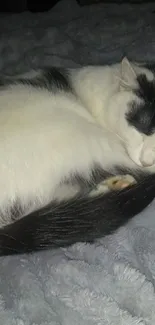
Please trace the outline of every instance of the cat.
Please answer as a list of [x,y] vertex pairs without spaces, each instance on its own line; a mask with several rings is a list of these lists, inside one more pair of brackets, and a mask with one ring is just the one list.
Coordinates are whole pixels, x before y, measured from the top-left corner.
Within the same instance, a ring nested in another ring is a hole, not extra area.
[[1,190],[0,211],[0,255],[6,255],[28,253],[46,249],[58,248],[74,244],[78,242],[92,242],[105,235],[111,234],[151,203],[155,196],[155,73],[144,65],[132,62],[125,58],[120,62],[112,65],[83,67],[76,69],[66,69],[54,67],[45,68],[22,75],[9,77],[10,76],[0,76],[0,186]]

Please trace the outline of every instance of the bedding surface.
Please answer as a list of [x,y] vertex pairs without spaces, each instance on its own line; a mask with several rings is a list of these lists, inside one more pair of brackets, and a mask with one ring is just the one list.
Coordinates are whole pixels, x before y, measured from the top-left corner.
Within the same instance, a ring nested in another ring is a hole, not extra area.
[[[155,282],[155,203],[152,203],[142,214],[137,216],[127,226],[123,227],[116,233],[99,241],[94,245],[79,244],[69,248],[50,252],[43,252],[28,256],[0,257],[0,325],[139,325],[155,325],[155,294],[154,290]],[[104,64],[118,61],[125,55],[134,60],[151,62],[155,62],[155,4],[133,5],[101,4],[80,8],[75,0],[62,0],[49,12],[36,14],[26,13],[5,16],[1,14],[0,19],[0,72],[12,74],[24,72],[33,67],[53,65],[72,67],[88,64]]]

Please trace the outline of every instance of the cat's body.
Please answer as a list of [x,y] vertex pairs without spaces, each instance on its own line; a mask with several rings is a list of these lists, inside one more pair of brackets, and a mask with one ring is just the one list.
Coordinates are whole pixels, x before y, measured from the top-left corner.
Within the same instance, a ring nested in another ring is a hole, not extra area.
[[[88,67],[75,70],[65,70],[53,68],[14,78],[1,78],[0,83],[0,215],[0,254],[18,253],[72,244],[78,241],[91,241],[116,229],[150,203],[155,196],[155,167],[153,166],[155,158],[154,110],[153,95],[155,95],[154,82],[154,76],[151,71],[136,65],[131,65],[125,59],[122,64],[104,67]],[[100,181],[109,175],[116,175],[121,173],[133,175],[137,179],[138,184],[118,194],[111,192],[101,196],[92,198],[91,191]],[[150,106],[145,108],[146,103]]]

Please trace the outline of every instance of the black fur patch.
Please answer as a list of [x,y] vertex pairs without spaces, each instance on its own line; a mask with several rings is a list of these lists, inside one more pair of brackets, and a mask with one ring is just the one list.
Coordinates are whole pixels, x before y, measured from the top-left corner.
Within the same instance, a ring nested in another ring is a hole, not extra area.
[[146,135],[150,135],[154,133],[155,131],[155,81],[148,81],[148,80],[145,75],[139,75],[137,79],[139,86],[137,90],[135,90],[136,95],[143,101],[141,104],[137,105],[136,101],[131,104],[131,108],[127,116],[128,123],[134,126],[137,130]]
[[[93,242],[98,238],[111,233],[127,222],[138,213],[139,213],[155,198],[155,175],[144,174],[138,184],[134,185],[130,188],[125,189],[119,192],[111,192],[95,198],[83,197],[69,200],[62,203],[57,206],[52,203],[47,206],[24,217],[10,225],[0,229],[0,255],[8,255],[25,253],[68,246],[80,242]],[[127,169],[125,173],[129,173]]]
[[69,74],[67,70],[62,68],[50,67],[51,68],[47,68],[43,69],[41,73],[37,76],[30,78],[26,77],[18,78],[0,78],[0,87],[3,87],[11,85],[20,84],[27,85],[31,85],[32,87],[43,88],[54,91],[59,91],[63,90],[66,92],[70,92],[72,91],[72,87],[69,78]]

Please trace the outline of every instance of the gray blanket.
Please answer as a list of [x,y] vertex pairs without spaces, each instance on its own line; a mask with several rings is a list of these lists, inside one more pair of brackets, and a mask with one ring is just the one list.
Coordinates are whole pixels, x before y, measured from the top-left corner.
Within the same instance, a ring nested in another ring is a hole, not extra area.
[[[79,244],[69,248],[51,252],[45,252],[27,256],[6,257],[0,259],[0,325],[120,325],[155,325],[155,295],[154,291],[155,277],[155,222],[154,203],[140,215],[134,218],[127,226],[122,228],[115,234],[99,241],[94,245]],[[134,6],[129,5],[103,4],[80,8],[74,0],[62,0],[50,12],[38,14],[25,13],[6,17],[2,15],[0,21],[0,71],[6,73],[23,72],[34,66],[47,65],[51,64],[71,67],[86,64],[103,64],[109,62],[114,62],[121,59],[122,55],[126,54],[130,59],[153,62],[155,53],[155,18],[154,5]]]

